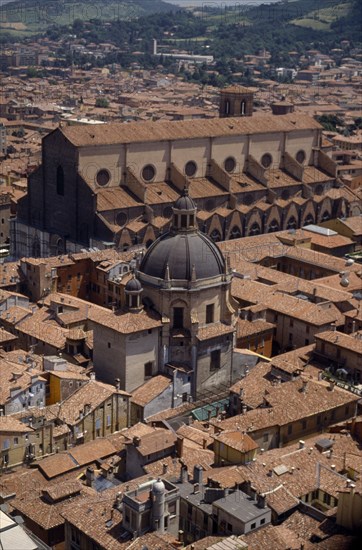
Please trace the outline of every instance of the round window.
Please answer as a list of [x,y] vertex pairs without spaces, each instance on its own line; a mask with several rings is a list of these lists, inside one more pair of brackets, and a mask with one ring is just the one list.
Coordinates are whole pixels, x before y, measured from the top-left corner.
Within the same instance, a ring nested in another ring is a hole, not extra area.
[[96,177],[96,181],[99,186],[105,186],[109,183],[110,179],[110,175],[109,171],[105,169],[102,169],[98,171]]
[[190,177],[194,176],[197,170],[197,166],[195,162],[194,161],[190,161],[186,163],[185,168],[185,172],[186,176]]
[[324,190],[322,185],[320,184],[316,186],[315,190],[315,194],[320,196],[321,195],[322,195]]
[[236,166],[236,162],[234,158],[233,157],[229,157],[225,160],[224,165],[225,170],[229,173],[231,173],[235,170]]
[[163,211],[163,217],[167,218],[171,218],[172,216],[173,211],[171,206],[166,206]]
[[264,168],[267,168],[271,166],[273,160],[271,155],[269,153],[265,153],[262,157],[261,159],[261,163]]
[[299,150],[296,155],[296,159],[298,163],[303,164],[306,158],[306,154],[305,151],[301,150]]
[[156,174],[156,170],[155,170],[154,166],[153,166],[149,164],[144,167],[142,171],[142,177],[144,181],[149,182],[153,180]]
[[248,206],[252,204],[254,200],[253,197],[253,195],[249,194],[248,194],[244,197],[243,198],[243,203]]
[[123,212],[119,212],[116,216],[116,221],[117,225],[122,226],[123,226],[127,223],[128,217],[127,219],[127,214]]
[[210,212],[216,208],[215,200],[213,199],[208,199],[205,204],[205,210]]

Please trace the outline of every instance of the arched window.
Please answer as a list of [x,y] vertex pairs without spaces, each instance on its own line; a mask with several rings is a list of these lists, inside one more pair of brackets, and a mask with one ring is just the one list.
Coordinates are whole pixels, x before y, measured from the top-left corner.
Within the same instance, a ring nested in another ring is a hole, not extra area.
[[304,220],[303,226],[314,224],[314,219],[312,215],[313,214],[308,214]]
[[63,196],[64,196],[64,173],[63,169],[61,165],[60,164],[57,168],[56,177],[56,190],[58,195]]
[[226,115],[230,114],[230,101],[227,99],[225,102],[225,113]]
[[254,222],[250,229],[249,234],[250,236],[257,235],[261,234],[261,230],[259,224],[256,222]]
[[56,244],[56,255],[65,253],[64,252],[64,243],[62,239],[60,238],[58,238]]
[[321,220],[322,221],[326,221],[330,219],[330,214],[326,209],[323,213]]
[[229,237],[229,239],[236,239],[241,237],[241,231],[239,227],[235,225],[230,232]]
[[216,242],[220,242],[221,240],[221,235],[219,231],[220,230],[214,229],[211,234],[210,236],[213,241]]
[[287,225],[287,229],[296,229],[297,227],[297,222],[294,216],[293,216],[289,218]]
[[40,243],[38,238],[35,238],[32,245],[32,256],[38,258],[36,257],[40,257],[41,250]]
[[241,100],[240,112],[241,116],[245,116],[246,107],[246,103],[244,99],[242,102]]
[[269,225],[268,232],[270,233],[274,232],[279,231],[279,225],[276,219],[273,219],[271,223]]

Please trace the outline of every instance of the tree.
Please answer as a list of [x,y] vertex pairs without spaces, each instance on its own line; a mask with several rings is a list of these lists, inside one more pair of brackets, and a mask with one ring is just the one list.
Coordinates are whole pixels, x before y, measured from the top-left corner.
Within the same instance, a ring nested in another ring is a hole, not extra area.
[[97,107],[104,108],[108,108],[109,106],[109,100],[106,98],[97,98],[96,101],[95,106]]
[[12,132],[12,136],[20,138],[23,138],[25,135],[25,131],[23,127],[20,127],[19,129]]
[[38,70],[34,67],[28,67],[27,69],[27,73],[26,73],[28,78],[34,78],[38,77]]

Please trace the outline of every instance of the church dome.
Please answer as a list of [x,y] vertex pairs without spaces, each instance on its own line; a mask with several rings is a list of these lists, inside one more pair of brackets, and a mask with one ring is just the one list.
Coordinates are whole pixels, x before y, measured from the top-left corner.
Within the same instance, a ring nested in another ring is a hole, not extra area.
[[197,229],[196,214],[196,206],[185,188],[173,206],[173,221],[171,230],[160,237],[153,243],[147,251],[140,265],[139,272],[159,279],[188,281],[211,278],[221,275],[225,272],[225,263],[221,252],[211,239]]
[[223,257],[220,251],[214,243],[205,235],[197,231],[193,232],[187,232],[167,233],[154,242],[148,250],[145,255],[140,266],[140,272],[150,276],[162,279],[168,278],[176,280],[191,280],[194,266],[194,275],[196,279],[203,279],[217,276],[224,273],[225,265]]
[[134,277],[127,282],[127,283],[125,287],[125,291],[128,292],[138,292],[142,291],[142,286],[139,280]]

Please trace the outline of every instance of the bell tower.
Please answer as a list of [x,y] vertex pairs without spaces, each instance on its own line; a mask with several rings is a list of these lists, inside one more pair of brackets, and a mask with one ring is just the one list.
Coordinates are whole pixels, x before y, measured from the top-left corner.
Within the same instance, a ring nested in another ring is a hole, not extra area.
[[231,86],[220,91],[220,99],[219,114],[220,118],[233,117],[252,116],[253,110],[253,96],[257,89],[241,86]]

